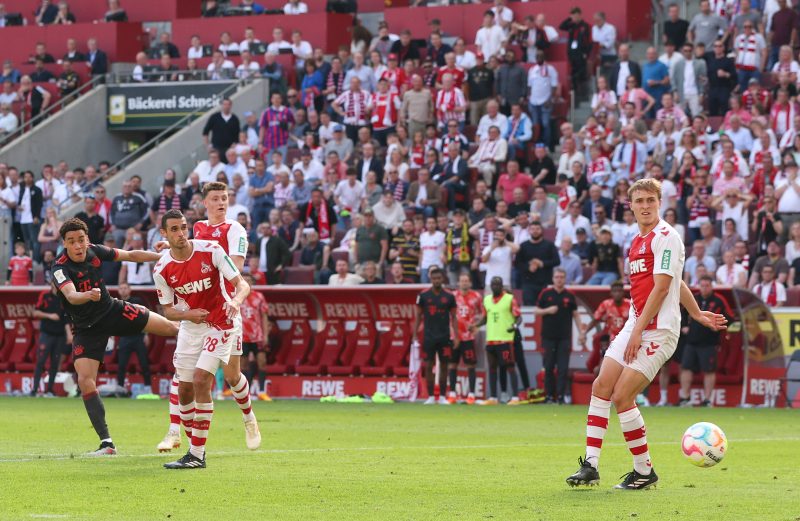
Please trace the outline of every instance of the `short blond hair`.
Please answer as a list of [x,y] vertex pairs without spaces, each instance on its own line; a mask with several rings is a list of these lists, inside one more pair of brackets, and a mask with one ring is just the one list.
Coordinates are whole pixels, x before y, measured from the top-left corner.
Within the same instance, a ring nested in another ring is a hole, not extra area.
[[643,191],[656,194],[657,197],[660,201],[662,192],[661,188],[661,184],[658,180],[650,178],[641,179],[633,183],[627,191],[629,200],[632,199],[633,193],[637,191]]

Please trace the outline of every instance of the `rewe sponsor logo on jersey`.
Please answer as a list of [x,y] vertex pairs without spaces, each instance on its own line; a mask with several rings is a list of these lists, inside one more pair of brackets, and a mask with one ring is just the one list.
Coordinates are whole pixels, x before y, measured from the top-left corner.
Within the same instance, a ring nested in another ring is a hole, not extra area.
[[210,265],[204,262],[201,262],[201,273],[204,274],[209,273],[211,270],[212,269]]
[[634,274],[647,271],[647,267],[646,264],[645,259],[637,259],[630,262],[630,274]]
[[211,278],[205,278],[198,281],[192,281],[180,286],[174,288],[176,292],[180,294],[185,295],[201,292],[212,288],[212,283]]

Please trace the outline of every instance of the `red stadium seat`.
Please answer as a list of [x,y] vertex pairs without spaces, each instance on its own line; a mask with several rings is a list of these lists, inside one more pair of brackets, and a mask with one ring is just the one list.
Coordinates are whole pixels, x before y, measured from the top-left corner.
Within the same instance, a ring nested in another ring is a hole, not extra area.
[[310,285],[314,283],[315,266],[291,266],[284,269],[284,284],[291,285]]
[[160,372],[166,372],[170,374],[174,373],[175,369],[173,363],[173,358],[174,352],[177,346],[177,337],[166,337],[164,342],[160,350],[159,366]]
[[311,351],[305,364],[298,365],[295,369],[298,374],[305,375],[314,375],[325,374],[329,365],[335,364],[338,359],[344,345],[344,333],[342,325],[336,322],[329,322],[321,333],[315,334],[314,345],[314,349]]
[[105,358],[104,356],[103,366],[105,370],[112,373],[116,373],[118,369],[118,349],[119,341],[118,337],[112,337],[114,348],[112,352],[106,351]]
[[30,320],[24,319],[13,320],[13,329],[8,336],[12,339],[13,343],[8,357],[6,369],[17,370],[17,364],[24,364],[30,361],[32,353],[30,353],[33,342],[33,328]]
[[373,324],[365,322],[360,322],[357,326],[355,330],[346,334],[345,348],[340,358],[341,365],[329,365],[327,369],[330,375],[345,376],[358,374],[361,367],[366,366],[369,362],[375,349],[377,333]]
[[379,347],[374,358],[375,365],[372,367],[362,367],[361,371],[363,375],[372,376],[389,376],[393,374],[399,376],[408,375],[408,368],[404,361],[409,351],[410,337],[410,333],[408,324],[401,322],[393,322],[389,331],[381,334],[379,341]]
[[305,360],[307,353],[312,346],[313,342],[311,331],[307,320],[295,320],[289,330],[281,336],[281,346],[275,363],[267,365],[267,372],[270,374],[286,374],[293,373],[296,366],[302,364]]

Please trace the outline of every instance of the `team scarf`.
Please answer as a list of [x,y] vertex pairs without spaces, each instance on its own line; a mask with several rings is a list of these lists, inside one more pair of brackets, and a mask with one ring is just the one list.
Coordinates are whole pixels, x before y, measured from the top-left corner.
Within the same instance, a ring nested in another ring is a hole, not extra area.
[[[322,198],[319,208],[317,212],[318,228],[320,239],[329,239],[331,236],[328,209],[326,200]],[[314,206],[309,202],[306,213],[305,220],[307,224],[312,224],[311,213]]]
[[[792,124],[795,114],[795,108],[793,103],[789,102],[783,105],[775,103],[771,109],[770,118],[772,123],[770,128],[775,132],[776,136],[781,137],[786,132],[792,130]],[[782,113],[784,118],[784,123],[780,132],[778,126]]]
[[[462,224],[461,235],[461,240],[458,252],[458,261],[464,263],[469,262],[469,252],[467,247],[469,238],[468,226],[467,226],[466,222]],[[452,242],[454,235],[454,228],[449,228],[446,237],[447,249],[447,259],[449,263],[453,258],[453,247]]]
[[344,90],[344,86],[345,72],[343,71],[338,73],[338,77],[335,78],[336,73],[330,72],[327,79],[327,88],[335,87],[334,93],[335,97],[341,94]]
[[[767,298],[765,303],[769,306],[773,307],[777,305],[777,295],[776,282],[772,281]],[[763,288],[763,284],[758,284],[756,294],[760,297],[762,293]]]
[[[167,197],[162,193],[159,198],[159,209],[158,213],[164,213],[168,210],[166,200],[167,202]],[[174,193],[171,199],[172,199],[170,208],[175,209],[179,209],[181,206],[180,202],[180,198],[177,193]]]

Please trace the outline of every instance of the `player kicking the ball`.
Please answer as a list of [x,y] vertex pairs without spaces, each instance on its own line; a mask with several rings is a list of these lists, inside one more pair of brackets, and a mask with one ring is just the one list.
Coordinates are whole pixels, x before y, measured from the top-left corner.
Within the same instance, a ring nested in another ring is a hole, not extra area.
[[[247,232],[237,221],[225,219],[228,208],[228,187],[224,183],[210,182],[203,185],[203,202],[209,220],[195,222],[193,231],[195,239],[207,240],[218,243],[232,260],[238,271],[242,272],[248,247]],[[261,436],[255,415],[252,410],[248,379],[241,373],[240,366],[242,351],[242,335],[241,326],[237,326],[233,332],[235,339],[229,362],[223,367],[224,377],[243,415],[247,447],[253,451],[260,446]],[[177,388],[177,380],[174,376],[170,399],[170,426],[167,434],[157,447],[160,453],[180,446],[180,435],[179,414],[174,393]],[[234,287],[227,281],[221,281],[228,295],[233,295]],[[167,246],[163,241],[156,245],[157,251]]]
[[659,217],[661,187],[658,181],[650,179],[636,181],[629,189],[628,196],[640,231],[632,242],[629,252],[631,303],[629,318],[606,352],[600,371],[593,384],[588,416],[585,460],[579,457],[580,469],[566,480],[570,486],[599,484],[598,466],[602,443],[606,432],[612,403],[616,408],[623,434],[634,461],[634,468],[614,489],[643,490],[657,484],[658,477],[652,467],[647,444],[644,420],[635,402],[636,397],[651,381],[676,349],[680,324],[680,304],[684,305],[692,318],[714,330],[724,329],[726,321],[723,316],[700,310],[690,290],[681,280],[685,254],[683,243],[675,230]]
[[[220,365],[228,363],[237,340],[236,332],[241,326],[240,306],[251,289],[220,245],[210,241],[188,239],[188,227],[182,212],[171,209],[164,214],[161,224],[161,232],[171,247],[156,264],[153,276],[159,299],[168,319],[181,321],[174,361],[179,384],[178,388],[180,415],[188,430],[191,425],[191,442],[189,451],[179,460],[163,465],[168,469],[205,468],[205,447],[214,407],[211,392],[215,374]],[[230,299],[219,282],[221,276],[237,290],[235,296]]]
[[104,358],[109,337],[151,333],[161,336],[175,336],[178,330],[175,324],[146,308],[111,297],[106,289],[100,270],[102,261],[156,262],[160,257],[157,253],[139,250],[127,251],[90,244],[87,225],[81,220],[73,218],[67,220],[61,227],[59,233],[64,245],[63,253],[55,260],[51,272],[64,308],[73,323],[73,349],[74,365],[85,408],[93,426],[101,441],[100,448],[86,455],[93,456],[115,455],[117,451],[109,433],[105,418],[105,409],[96,387],[98,369]]

